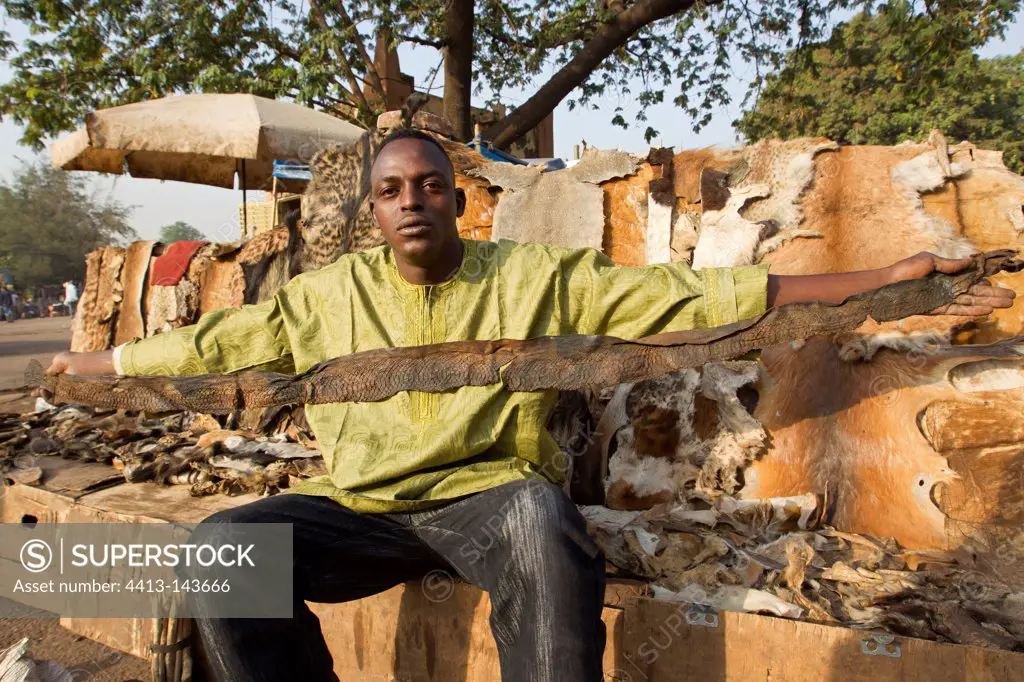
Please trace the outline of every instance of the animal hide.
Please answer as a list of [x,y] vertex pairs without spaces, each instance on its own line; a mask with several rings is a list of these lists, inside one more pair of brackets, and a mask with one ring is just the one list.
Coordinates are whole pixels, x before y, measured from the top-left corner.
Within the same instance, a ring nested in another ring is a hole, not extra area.
[[142,338],[146,337],[142,306],[147,288],[147,275],[153,250],[157,242],[153,241],[137,241],[127,247],[124,264],[121,273],[123,296],[119,309],[113,344],[120,345],[135,338]]
[[220,423],[208,415],[176,414],[159,418],[122,412],[108,413],[77,408],[66,408],[58,410],[45,410],[26,415],[0,415],[0,483],[30,485],[45,484],[48,458],[107,464],[120,471],[128,483],[149,482],[162,485],[190,485],[192,495],[257,493],[272,494],[290,486],[296,480],[326,473],[322,458],[304,420],[293,410],[278,411],[265,423],[261,434],[223,430]]
[[[863,270],[884,267],[923,250],[947,256],[962,256],[984,249],[1013,247],[1022,244],[1005,213],[1013,202],[1024,203],[1024,181],[987,155],[965,146],[949,147],[951,176],[946,178],[934,148],[922,144],[893,147],[847,147],[818,157],[815,180],[804,198],[805,227],[820,232],[823,239],[789,241],[764,258],[775,274],[806,274]],[[967,325],[986,328],[1000,326],[1002,334],[973,335],[963,338],[985,343],[1024,332],[1019,313],[998,310],[987,322],[952,316],[917,316],[882,326],[869,321],[857,334],[871,336],[886,332],[936,332],[950,339],[955,331]],[[853,347],[843,355],[854,361],[864,356]],[[1002,281],[1024,285],[1024,278],[1003,275]],[[840,338],[841,343],[855,342],[855,335]]]
[[623,392],[625,409],[605,413],[619,415],[617,423],[603,418],[601,426],[615,430],[617,439],[614,456],[609,460],[605,504],[612,509],[646,509],[658,503],[671,502],[690,490],[712,498],[722,493],[735,493],[742,485],[743,470],[767,449],[767,438],[763,429],[739,401],[737,392],[757,380],[757,363],[747,362],[710,363],[699,369],[690,369],[631,386]]
[[[996,552],[1007,541],[988,542],[985,537],[1024,523],[1024,502],[1019,498],[1024,465],[1024,436],[1018,426],[1024,388],[1024,339],[987,346],[948,346],[914,354],[882,349],[870,363],[848,363],[839,358],[839,349],[826,338],[816,338],[795,352],[787,348],[770,349],[762,355],[765,369],[755,415],[772,435],[771,453],[753,464],[741,496],[754,498],[807,490],[827,492],[835,507],[833,522],[839,527],[877,536],[895,536],[908,547],[956,547],[968,541],[979,546],[979,553]],[[808,396],[807,386],[828,386]],[[1009,565],[1000,571],[1020,570]]]
[[175,286],[165,286],[155,285],[150,287],[146,325],[146,336],[151,336],[190,324],[195,320],[199,302],[199,291],[195,283],[186,278],[182,278]]
[[377,136],[369,135],[356,145],[335,145],[318,152],[310,162],[312,179],[303,195],[300,231],[302,242],[299,271],[303,272],[319,269],[333,262],[342,254],[364,250],[383,244],[383,235],[373,221],[368,203],[372,160],[379,140]]
[[821,152],[837,150],[839,145],[824,139],[794,140],[766,140],[724,156],[729,161],[726,170],[707,166],[701,170],[699,185],[701,214],[697,240],[692,262],[694,269],[709,267],[734,267],[755,263],[787,241],[803,237],[821,237],[814,229],[800,229],[804,219],[802,198],[814,182],[816,157]]
[[258,303],[272,298],[291,278],[293,261],[298,258],[301,250],[301,238],[297,227],[282,226],[259,234],[244,244],[235,260],[241,267],[245,283],[244,304]]
[[730,190],[726,184],[727,175],[706,169],[701,179],[702,195],[702,212],[699,237],[693,255],[692,267],[697,270],[709,267],[733,267],[753,264],[760,243],[776,231],[773,223],[759,224],[742,217],[741,210],[752,200],[768,196],[770,191],[767,185],[750,185],[742,189]]
[[889,538],[873,538],[830,528],[827,499],[815,494],[741,501],[724,494],[712,502],[692,492],[678,500],[642,512],[616,511],[600,506],[581,506],[590,534],[601,547],[614,575],[649,580],[654,598],[704,605],[720,610],[755,612],[939,641],[1010,650],[1024,650],[1024,617],[1018,584],[979,572],[985,566],[968,552],[910,551]]
[[812,186],[815,178],[816,162],[823,152],[835,152],[840,148],[836,142],[822,138],[790,140],[764,140],[744,149],[745,161],[750,170],[748,175],[730,184],[740,190],[745,190],[758,184],[767,186],[768,196],[752,203],[744,216],[753,222],[772,221],[780,232],[796,229],[804,223],[803,197]]
[[109,347],[114,336],[119,304],[122,298],[121,270],[125,260],[125,249],[118,247],[104,247],[90,252],[86,257],[87,270],[86,283],[80,299],[75,319],[71,350],[75,352],[86,352],[105,349]]
[[502,188],[503,194],[494,216],[492,239],[510,239],[520,242],[540,242],[569,247],[601,248],[605,223],[603,193],[598,184],[613,178],[629,176],[636,172],[638,160],[626,152],[589,150],[572,168],[544,173],[539,166],[521,166],[505,163],[490,163],[470,173],[485,178],[494,186]]

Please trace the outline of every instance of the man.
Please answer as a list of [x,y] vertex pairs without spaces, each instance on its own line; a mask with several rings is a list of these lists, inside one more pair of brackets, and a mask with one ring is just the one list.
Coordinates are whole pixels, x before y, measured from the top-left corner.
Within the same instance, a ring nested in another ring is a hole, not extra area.
[[[199,619],[196,623],[220,680],[330,680],[332,664],[317,621],[304,602],[339,602],[368,596],[403,582],[444,570],[490,592],[492,625],[505,681],[594,682],[602,678],[604,560],[576,508],[558,486],[563,479],[556,445],[544,428],[556,398],[554,392],[511,393],[496,385],[436,393],[405,392],[378,403],[307,405],[307,417],[322,448],[329,474],[286,493],[216,514],[204,523],[251,522],[294,524],[294,615],[292,620]],[[837,300],[894,281],[962,269],[970,263],[921,254],[881,270],[825,276],[775,277],[763,266],[694,272],[682,264],[619,269],[597,251],[461,240],[455,227],[466,198],[455,186],[453,168],[441,146],[427,134],[401,129],[384,140],[371,172],[371,208],[388,244],[366,252],[346,255],[327,268],[295,277],[271,301],[205,314],[197,324],[101,353],[58,355],[48,373],[201,374],[260,368],[298,373],[326,359],[364,350],[470,339],[527,338],[560,334],[608,334],[628,338],[693,327],[719,325],[758,315],[769,306],[800,300]],[[941,312],[982,315],[1011,304],[1013,292],[982,284]]]
[[75,313],[75,308],[78,298],[78,291],[74,282],[69,280],[63,283],[64,291],[65,289],[64,304],[68,311],[69,316],[74,317]]
[[0,285],[0,317],[3,321],[14,322],[13,304],[14,305],[12,290],[10,285]]

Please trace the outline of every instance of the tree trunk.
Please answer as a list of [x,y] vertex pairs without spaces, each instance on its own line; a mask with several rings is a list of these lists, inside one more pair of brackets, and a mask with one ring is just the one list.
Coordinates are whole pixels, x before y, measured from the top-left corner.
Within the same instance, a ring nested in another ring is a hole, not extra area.
[[[623,45],[639,30],[651,23],[689,9],[696,4],[696,0],[641,0],[603,24],[572,59],[520,107],[514,110],[511,115],[497,122],[485,131],[484,137],[500,148],[506,147],[539,124],[572,90],[582,84],[586,79],[614,50]],[[719,0],[709,0],[702,4],[714,4]]]
[[472,123],[470,114],[472,82],[472,65],[474,50],[474,0],[450,0],[445,19],[446,47],[444,70],[443,116],[454,126],[458,139],[465,142],[470,140],[473,134]]

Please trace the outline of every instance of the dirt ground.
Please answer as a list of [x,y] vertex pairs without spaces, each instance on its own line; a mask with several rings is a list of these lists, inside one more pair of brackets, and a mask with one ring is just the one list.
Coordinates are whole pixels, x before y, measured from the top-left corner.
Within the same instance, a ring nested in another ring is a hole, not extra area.
[[25,367],[32,358],[46,366],[55,354],[70,347],[71,317],[56,317],[5,322],[0,322],[0,412],[19,412],[31,410],[35,401],[24,392],[5,392],[23,385]]
[[31,609],[15,602],[0,598],[0,653],[26,637],[30,638],[28,654],[36,661],[50,660],[58,663],[66,668],[75,682],[130,682],[150,680],[149,666],[147,662],[101,645],[79,636],[61,627],[55,614]]
[[[150,679],[148,663],[80,637],[61,627],[55,615],[32,609],[0,597],[0,653],[25,637],[30,638],[29,653],[34,660],[53,660],[74,673],[74,682],[119,682]],[[4,392],[23,385],[25,367],[32,358],[46,366],[57,352],[69,349],[71,332],[70,317],[17,320],[12,323],[0,322],[0,412],[23,412],[33,409],[35,400],[24,391]]]

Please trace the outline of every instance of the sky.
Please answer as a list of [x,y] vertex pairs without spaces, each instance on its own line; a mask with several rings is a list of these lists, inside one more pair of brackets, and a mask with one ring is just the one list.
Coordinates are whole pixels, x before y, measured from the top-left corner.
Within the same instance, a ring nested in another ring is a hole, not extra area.
[[[570,110],[563,102],[554,113],[554,139],[556,156],[571,158],[573,146],[585,139],[589,145],[607,149],[616,148],[643,153],[652,145],[673,147],[677,150],[713,146],[732,147],[739,141],[731,123],[741,114],[741,103],[752,74],[744,65],[737,68],[727,86],[733,103],[720,109],[711,124],[698,133],[694,133],[689,118],[669,102],[648,109],[649,124],[663,134],[648,144],[643,139],[644,126],[627,130],[610,125],[611,113],[617,105],[623,106],[625,120],[631,120],[637,105],[612,95],[595,102],[599,108]],[[228,242],[239,238],[238,210],[242,192],[192,184],[89,173],[93,192],[99,197],[110,196],[133,208],[129,222],[141,239],[155,239],[162,226],[178,221],[190,223],[213,241]],[[21,163],[36,158],[35,152],[18,144],[21,128],[8,119],[0,123],[0,175],[6,182]],[[431,49],[401,46],[399,51],[402,70],[415,77],[418,88],[427,85],[430,70],[438,63],[439,55]],[[1016,53],[1024,46],[1024,13],[1019,13],[1003,40],[991,42],[979,52],[985,58]],[[8,21],[5,27],[17,41],[27,35],[25,29]],[[0,65],[0,80],[5,81],[11,76],[8,65],[4,60]],[[250,201],[260,199],[261,192],[249,192]],[[437,75],[435,90],[442,84],[442,75]],[[48,151],[40,156],[49,163]]]

